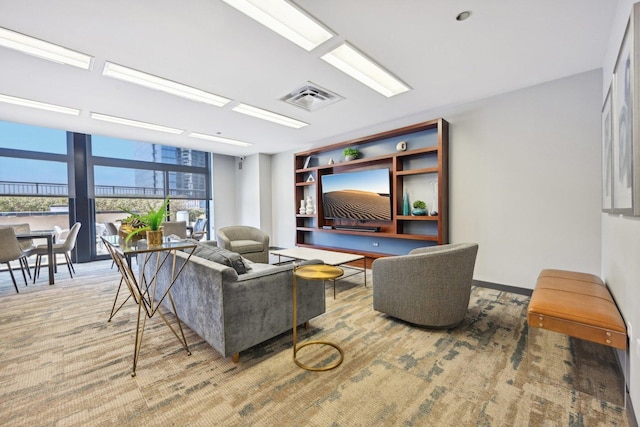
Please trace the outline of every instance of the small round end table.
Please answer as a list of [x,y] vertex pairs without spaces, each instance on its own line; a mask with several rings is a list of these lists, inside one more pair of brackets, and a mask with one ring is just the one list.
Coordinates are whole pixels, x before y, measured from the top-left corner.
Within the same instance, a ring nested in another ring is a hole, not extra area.
[[[309,280],[325,280],[333,280],[343,275],[344,271],[338,267],[321,264],[316,265],[306,265],[298,267],[294,267],[293,274],[293,360],[298,366],[306,370],[313,371],[327,371],[335,368],[341,364],[344,358],[344,353],[342,349],[335,344],[325,341],[312,341],[297,345],[297,278]],[[308,366],[297,360],[297,351],[302,348],[310,345],[325,345],[330,346],[338,350],[339,354],[339,359],[329,366],[315,367]]]

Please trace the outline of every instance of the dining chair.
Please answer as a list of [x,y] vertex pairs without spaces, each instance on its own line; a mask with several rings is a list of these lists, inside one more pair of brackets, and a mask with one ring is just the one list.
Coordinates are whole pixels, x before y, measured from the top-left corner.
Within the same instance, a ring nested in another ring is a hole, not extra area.
[[[73,278],[73,274],[75,270],[71,261],[70,252],[75,248],[77,236],[81,226],[81,222],[76,222],[70,229],[68,234],[62,243],[55,243],[53,246],[53,259],[47,262],[55,262],[56,256],[58,254],[64,254],[66,262],[71,278]],[[39,274],[43,256],[47,256],[48,252],[47,245],[37,245],[33,251],[33,254],[37,255],[33,278],[34,283]]]
[[114,223],[112,222],[104,222],[105,227],[107,236],[118,235],[118,230]]
[[197,219],[194,225],[192,235],[191,233],[191,238],[199,241],[203,238],[206,233],[206,231],[207,219],[203,218],[198,218],[200,219]]
[[[9,262],[19,260],[25,256],[16,236],[16,234],[12,226],[0,228],[0,263],[6,263],[14,285],[16,292],[19,293],[16,280]],[[27,280],[22,262],[20,262],[23,278],[25,282],[25,287],[27,284]]]
[[[19,260],[23,269],[27,268],[26,269],[29,278],[32,278],[29,265],[28,261],[28,257],[32,255],[35,247],[33,239],[18,239],[18,243],[23,251],[23,255]],[[30,223],[21,223],[19,224],[12,224],[11,227],[13,228],[16,235],[21,234],[28,234],[31,232]]]

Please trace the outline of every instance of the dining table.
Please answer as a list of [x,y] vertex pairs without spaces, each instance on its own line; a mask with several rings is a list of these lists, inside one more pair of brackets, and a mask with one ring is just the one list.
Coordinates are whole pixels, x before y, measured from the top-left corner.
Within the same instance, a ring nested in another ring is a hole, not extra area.
[[55,230],[34,230],[27,233],[19,233],[15,235],[19,240],[34,239],[46,239],[47,243],[48,269],[49,281],[49,285],[55,285],[55,260],[53,250],[53,246],[55,243]]

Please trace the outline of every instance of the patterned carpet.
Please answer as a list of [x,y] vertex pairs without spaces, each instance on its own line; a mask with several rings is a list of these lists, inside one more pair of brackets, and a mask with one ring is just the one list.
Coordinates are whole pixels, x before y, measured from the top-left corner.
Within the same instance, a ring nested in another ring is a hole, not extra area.
[[[327,282],[327,313],[311,321],[309,330],[300,329],[299,342],[322,338],[340,345],[346,354],[343,364],[329,372],[308,372],[297,367],[292,360],[292,335],[287,333],[242,353],[238,365],[219,355],[190,330],[185,330],[192,353],[189,357],[159,316],[148,321],[136,377],[131,377],[136,309],[131,301],[108,323],[118,278],[109,261],[77,265],[78,274],[73,280],[60,268],[55,286],[46,285],[46,276],[16,295],[7,272],[0,272],[0,353],[2,362],[0,374],[0,425],[15,426],[159,425],[171,426],[628,426],[624,408],[578,390],[584,388],[609,391],[621,388],[606,352],[598,356],[558,334],[548,339],[535,336],[528,347],[534,357],[528,358],[525,317],[528,297],[482,288],[474,288],[467,318],[454,330],[433,331],[414,327],[372,310],[372,289],[349,281],[361,281],[361,275],[337,283],[337,300]],[[329,363],[338,353],[325,346],[310,346],[298,352],[304,363]],[[590,363],[588,373],[574,373],[573,368],[587,365],[579,359],[585,354]]]

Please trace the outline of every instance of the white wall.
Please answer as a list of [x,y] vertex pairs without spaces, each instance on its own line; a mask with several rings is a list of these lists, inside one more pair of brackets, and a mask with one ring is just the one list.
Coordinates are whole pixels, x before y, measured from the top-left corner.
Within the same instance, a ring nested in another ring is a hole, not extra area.
[[215,240],[216,233],[216,229],[235,223],[236,200],[235,171],[235,158],[228,156],[213,153],[212,158],[213,203],[213,218],[211,218],[211,228],[212,236],[206,237],[210,240]]
[[[636,412],[640,406],[640,313],[638,309],[640,302],[640,218],[602,214],[602,270],[601,275],[611,290],[630,329],[630,345],[629,354],[630,372],[629,387],[632,403]],[[630,0],[620,0],[603,66],[603,77],[601,104],[609,86],[615,62],[632,6],[634,2]],[[634,117],[638,118],[637,111]]]
[[[247,225],[259,228],[269,234],[272,234],[272,187],[271,156],[266,154],[258,154],[244,157],[242,161],[237,157],[214,154],[213,159],[214,224],[216,229],[231,225]],[[211,231],[215,237],[215,231]]]
[[[563,268],[600,274],[600,100],[601,71],[593,71],[453,108],[404,119],[400,122],[386,124],[390,129],[443,116],[450,124],[450,242],[474,241],[480,244],[474,279],[532,289],[541,268]],[[295,243],[292,156],[291,152],[274,155],[274,186],[284,190],[274,193],[274,217],[278,217],[281,226],[275,229],[275,239],[280,246],[291,246]],[[362,130],[359,137],[380,131],[379,127],[374,131]]]
[[544,268],[561,268],[599,274],[600,256],[600,98],[601,72],[593,71],[468,104],[448,112],[443,116],[451,123],[450,148],[450,234],[452,242],[472,241],[480,243],[475,272],[475,279],[533,289],[539,271]]

